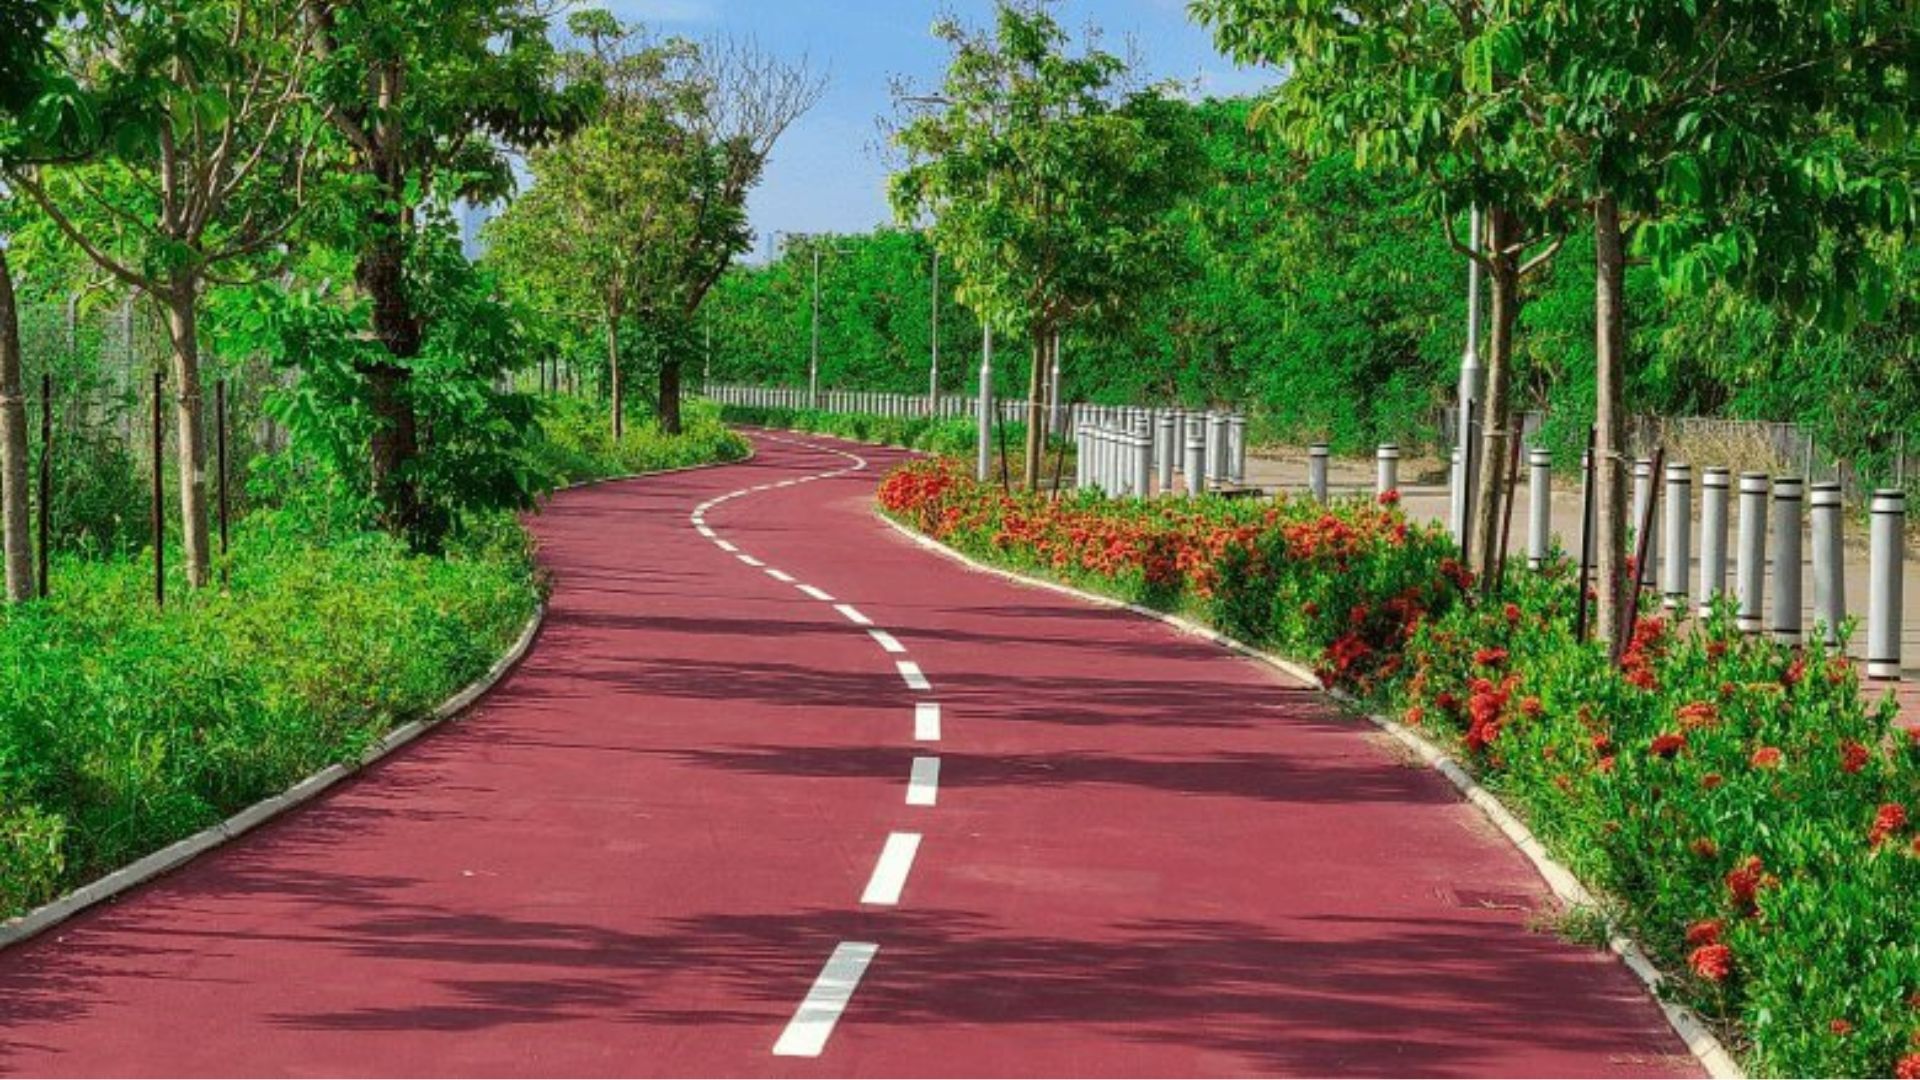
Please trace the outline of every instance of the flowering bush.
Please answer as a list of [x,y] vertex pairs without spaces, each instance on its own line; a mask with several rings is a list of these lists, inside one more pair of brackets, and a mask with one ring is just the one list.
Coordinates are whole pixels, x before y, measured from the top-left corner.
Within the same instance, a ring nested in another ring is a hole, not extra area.
[[1468,600],[1470,582],[1443,534],[1406,523],[1396,506],[1359,502],[1106,500],[1086,493],[1054,502],[979,485],[953,463],[920,461],[893,472],[879,494],[888,513],[970,554],[1209,620],[1231,635],[1313,661],[1324,682],[1351,690],[1456,749],[1486,783],[1530,819],[1537,834],[1613,906],[1613,914],[1659,959],[1687,1003],[1730,1027],[1751,1069],[1784,1075],[1920,1075],[1920,746],[1920,739],[1897,728],[1891,703],[1868,706],[1852,663],[1816,644],[1801,652],[1737,632],[1727,611],[1682,631],[1660,618],[1642,618],[1619,665],[1572,634],[1575,585],[1565,563],[1538,574],[1513,572],[1497,602]]

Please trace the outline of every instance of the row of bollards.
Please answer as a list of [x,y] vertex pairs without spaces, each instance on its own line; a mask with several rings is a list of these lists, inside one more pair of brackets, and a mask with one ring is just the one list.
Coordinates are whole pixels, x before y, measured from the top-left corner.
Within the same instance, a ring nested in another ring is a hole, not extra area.
[[[1841,485],[1749,472],[1738,477],[1736,513],[1729,514],[1734,478],[1726,467],[1702,469],[1697,580],[1689,594],[1688,574],[1693,565],[1692,466],[1673,462],[1663,469],[1664,496],[1656,507],[1653,462],[1643,458],[1633,464],[1633,525],[1660,537],[1660,545],[1642,544],[1648,565],[1637,569],[1641,583],[1656,581],[1666,611],[1678,614],[1692,603],[1703,618],[1727,591],[1730,555],[1737,628],[1748,633],[1766,632],[1784,644],[1800,644],[1805,636],[1803,555],[1812,572],[1812,618],[1828,647],[1836,646],[1848,613],[1845,586],[1844,497]],[[1871,498],[1867,667],[1870,678],[1899,679],[1902,647],[1905,494],[1898,490],[1882,490]],[[1529,567],[1545,566],[1550,534],[1550,462],[1545,450],[1530,453],[1531,515],[1528,552]],[[1803,552],[1803,526],[1811,546]],[[1728,549],[1730,527],[1735,545]]]
[[1077,453],[1076,484],[1112,495],[1140,497],[1156,492],[1173,494],[1177,471],[1187,495],[1244,483],[1246,454],[1245,417],[1215,412],[1138,408],[1119,411],[1103,421],[1081,424],[1075,431]]

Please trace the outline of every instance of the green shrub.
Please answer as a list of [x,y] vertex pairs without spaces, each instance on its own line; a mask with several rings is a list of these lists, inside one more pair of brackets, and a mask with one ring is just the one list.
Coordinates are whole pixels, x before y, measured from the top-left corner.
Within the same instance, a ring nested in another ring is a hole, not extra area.
[[469,534],[464,548],[445,558],[410,555],[402,541],[366,533],[318,546],[273,512],[262,512],[237,530],[230,589],[190,593],[174,580],[165,610],[155,610],[146,560],[58,560],[55,596],[0,614],[0,909],[14,913],[228,816],[331,762],[350,761],[393,726],[421,715],[486,671],[521,630],[538,601],[526,544],[504,538],[521,530],[510,520]]
[[653,419],[630,419],[622,439],[616,444],[612,438],[607,412],[602,404],[579,397],[558,396],[544,399],[539,423],[541,434],[527,451],[531,466],[551,484],[568,484],[721,461],[742,460],[751,450],[745,439],[723,426],[718,406],[694,399],[683,403],[681,435],[665,435]]

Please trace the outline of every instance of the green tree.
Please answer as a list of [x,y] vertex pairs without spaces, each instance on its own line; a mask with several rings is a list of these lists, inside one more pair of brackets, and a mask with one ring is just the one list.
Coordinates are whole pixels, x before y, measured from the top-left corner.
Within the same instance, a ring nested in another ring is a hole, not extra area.
[[1523,27],[1532,9],[1524,5],[1486,5],[1477,0],[1341,0],[1194,0],[1190,9],[1213,28],[1218,44],[1237,59],[1284,67],[1289,77],[1258,115],[1300,150],[1317,156],[1349,150],[1359,168],[1388,168],[1421,177],[1452,239],[1456,212],[1469,204],[1485,208],[1486,229],[1480,243],[1453,245],[1486,268],[1491,288],[1482,463],[1471,501],[1468,564],[1489,584],[1496,568],[1511,430],[1515,330],[1524,305],[1523,281],[1552,258],[1565,227],[1552,213],[1553,158],[1525,98]]
[[1912,92],[1912,6],[1895,2],[1709,0],[1684,10],[1652,0],[1556,0],[1539,20],[1514,23],[1542,77],[1528,83],[1527,94],[1566,165],[1569,191],[1591,214],[1595,251],[1598,627],[1617,653],[1626,636],[1624,387],[1627,379],[1627,268],[1630,248],[1639,250],[1671,289],[1703,293],[1720,280],[1835,327],[1880,317],[1888,306],[1899,243],[1913,222],[1913,144],[1907,124]]
[[300,80],[311,57],[298,0],[171,0],[161,3],[97,0],[62,36],[62,44],[100,116],[111,117],[106,133],[112,150],[97,161],[57,168],[16,167],[10,174],[68,239],[119,282],[152,298],[166,311],[179,471],[179,497],[187,578],[195,588],[209,583],[211,570],[206,483],[207,464],[199,313],[207,286],[279,244],[296,217],[313,140],[299,105]]
[[1189,110],[1163,87],[1129,90],[1125,62],[1093,46],[1071,56],[1069,37],[1041,4],[1001,0],[992,32],[971,30],[950,19],[934,30],[952,53],[938,98],[900,97],[903,122],[894,139],[910,161],[891,183],[895,211],[905,222],[930,217],[934,242],[957,279],[960,298],[991,328],[1024,331],[1030,347],[1027,439],[1023,483],[1038,486],[1051,346],[1063,328],[1089,313],[1114,311],[1172,280],[1184,250],[1171,214],[1195,184],[1203,164]]
[[586,46],[567,58],[570,77],[601,90],[601,107],[591,124],[531,158],[534,186],[511,206],[497,227],[501,261],[534,288],[573,309],[593,309],[604,328],[613,429],[617,439],[624,425],[623,324],[630,321],[658,376],[656,407],[663,431],[680,431],[681,371],[692,350],[699,309],[722,274],[752,244],[745,199],[762,178],[768,157],[785,130],[818,101],[825,84],[802,64],[787,63],[743,41],[652,40],[635,27],[621,25],[603,10],[576,13],[570,29]]
[[[6,599],[15,603],[34,596],[35,584],[30,533],[28,424],[24,399],[23,360],[16,293],[8,257],[8,235],[0,221],[0,546],[3,550]],[[0,8],[0,167],[17,158],[27,134],[20,128],[23,115],[41,91],[46,57],[46,37],[57,13],[50,0],[24,0]],[[0,210],[8,194],[0,188]]]
[[410,251],[419,239],[419,208],[433,197],[497,198],[512,188],[508,149],[537,147],[577,127],[589,116],[598,94],[589,84],[558,86],[559,60],[542,6],[527,0],[302,0],[318,60],[304,84],[345,146],[339,205],[327,225],[356,251],[355,286],[370,302],[371,328],[383,351],[361,357],[358,377],[338,385],[374,418],[368,442],[369,478],[384,526],[429,549],[440,544],[438,517],[426,512],[418,464],[424,442],[439,435],[422,427],[412,384],[428,331],[417,284],[409,279]]

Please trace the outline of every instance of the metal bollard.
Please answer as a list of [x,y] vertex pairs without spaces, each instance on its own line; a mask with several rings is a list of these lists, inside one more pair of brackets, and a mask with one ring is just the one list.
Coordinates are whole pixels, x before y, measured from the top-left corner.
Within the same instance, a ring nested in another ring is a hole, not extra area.
[[1769,481],[1765,473],[1748,472],[1741,475],[1739,487],[1738,554],[1736,589],[1738,609],[1737,626],[1742,632],[1757,633],[1762,627],[1766,553],[1766,521]]
[[1677,462],[1668,464],[1665,469],[1665,526],[1662,575],[1663,608],[1670,613],[1682,612],[1687,605],[1687,578],[1691,563],[1690,546],[1692,470],[1689,464]]
[[1651,459],[1642,458],[1635,461],[1632,472],[1633,483],[1632,518],[1629,524],[1634,531],[1632,552],[1641,548],[1638,530],[1644,522],[1649,533],[1644,548],[1648,565],[1638,568],[1638,580],[1635,584],[1636,590],[1640,582],[1657,583],[1658,551],[1658,511],[1650,517],[1647,512],[1652,499],[1653,477],[1653,463]]
[[1877,491],[1870,503],[1870,593],[1868,626],[1867,673],[1870,678],[1896,680],[1901,677],[1903,600],[1905,495],[1900,489]]
[[1383,496],[1399,490],[1398,471],[1400,451],[1396,444],[1380,444],[1376,452],[1376,496]]
[[1244,484],[1246,475],[1245,470],[1247,453],[1245,433],[1246,419],[1243,415],[1236,413],[1228,416],[1228,461],[1226,470],[1229,481],[1236,485]]
[[1178,444],[1176,440],[1176,419],[1172,410],[1164,410],[1159,413],[1157,426],[1159,446],[1158,469],[1158,489],[1162,495],[1172,493],[1175,464],[1178,453]]
[[1529,510],[1528,567],[1537,572],[1546,566],[1551,533],[1551,451],[1536,448],[1529,451]]
[[1309,487],[1313,497],[1323,503],[1328,502],[1328,470],[1330,450],[1326,444],[1313,444],[1309,449]]
[[1846,618],[1846,602],[1844,585],[1843,498],[1841,485],[1837,482],[1820,482],[1812,485],[1809,500],[1812,539],[1813,615],[1815,623],[1824,625],[1825,642],[1830,647],[1839,645],[1839,632]]
[[1714,600],[1725,591],[1726,578],[1730,471],[1723,467],[1709,467],[1703,470],[1701,478],[1701,512],[1700,567],[1696,600],[1701,618],[1710,616]]
[[1130,478],[1134,496],[1147,498],[1151,491],[1153,474],[1152,437],[1147,426],[1148,420],[1143,414],[1140,428],[1132,435],[1132,460],[1133,474]]
[[1798,477],[1775,478],[1773,511],[1774,585],[1772,608],[1772,631],[1776,640],[1785,644],[1798,644],[1802,635],[1802,547],[1801,538],[1803,483]]
[[1198,496],[1204,493],[1206,489],[1204,470],[1205,445],[1204,434],[1200,428],[1192,423],[1190,419],[1186,445],[1184,476],[1187,493],[1191,496]]

